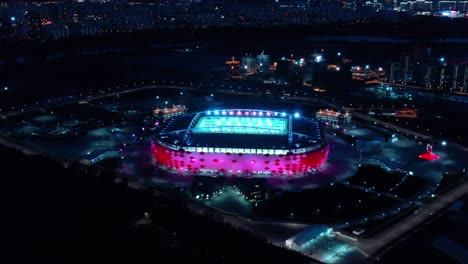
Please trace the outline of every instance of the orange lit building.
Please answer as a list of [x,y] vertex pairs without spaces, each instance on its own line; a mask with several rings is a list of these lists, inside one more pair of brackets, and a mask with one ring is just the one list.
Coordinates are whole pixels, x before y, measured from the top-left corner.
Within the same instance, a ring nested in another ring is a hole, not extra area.
[[163,109],[157,108],[153,110],[154,115],[158,116],[162,114],[164,119],[168,119],[176,116],[181,115],[187,112],[188,108],[184,105],[173,105],[172,108],[165,108]]
[[322,121],[326,123],[331,124],[349,125],[351,124],[352,116],[348,112],[344,113],[338,112],[340,111],[335,111],[327,109],[324,110],[320,109],[320,111],[316,112],[316,116],[317,120]]

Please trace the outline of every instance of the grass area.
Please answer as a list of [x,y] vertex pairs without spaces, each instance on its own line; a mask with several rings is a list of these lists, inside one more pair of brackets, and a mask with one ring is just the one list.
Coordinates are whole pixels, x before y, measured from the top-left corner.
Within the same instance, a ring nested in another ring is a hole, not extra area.
[[397,187],[390,192],[399,196],[398,197],[407,199],[419,192],[421,191],[424,186],[424,181],[422,177],[418,176],[408,176]]
[[441,195],[445,193],[455,186],[456,185],[464,181],[465,179],[465,173],[463,172],[459,172],[455,173],[444,173],[442,177],[438,187],[435,192],[436,194]]
[[355,228],[362,228],[366,231],[359,237],[369,238],[374,236],[387,229],[402,219],[413,213],[417,208],[417,206],[412,206],[402,210],[400,213],[396,214],[383,218],[368,222],[364,224],[360,224],[355,226],[351,226],[344,229],[344,231],[351,233]]
[[123,259],[131,259],[136,263],[149,263],[159,260],[169,259],[176,263],[240,263],[251,262],[310,263],[309,259],[292,251],[277,247],[254,235],[222,222],[222,216],[212,214],[202,215],[194,214],[187,206],[185,197],[180,193],[168,191],[154,193],[152,189],[136,190],[127,187],[128,182],[124,179],[118,182],[111,171],[104,169],[97,178],[96,171],[91,167],[83,170],[81,164],[71,164],[67,169],[59,162],[40,156],[25,155],[19,151],[7,149],[0,146],[0,156],[4,162],[5,175],[0,190],[3,200],[8,202],[2,208],[4,224],[0,228],[1,237],[9,242],[3,246],[2,257],[20,263],[40,262],[55,263],[66,263],[72,255],[76,260],[105,259],[111,262],[117,262]]
[[344,185],[335,185],[316,189],[305,190],[301,192],[286,192],[277,194],[267,200],[260,203],[254,208],[254,212],[257,216],[262,217],[309,221],[336,221],[359,217],[381,211],[398,204],[397,200],[385,196],[381,196],[362,190],[348,187]]
[[365,187],[372,188],[377,191],[382,192],[388,192],[392,188],[396,186],[400,182],[401,182],[405,175],[404,173],[394,172],[389,172],[385,170],[378,166],[373,166],[369,165],[360,167],[356,174],[349,179],[349,183]]

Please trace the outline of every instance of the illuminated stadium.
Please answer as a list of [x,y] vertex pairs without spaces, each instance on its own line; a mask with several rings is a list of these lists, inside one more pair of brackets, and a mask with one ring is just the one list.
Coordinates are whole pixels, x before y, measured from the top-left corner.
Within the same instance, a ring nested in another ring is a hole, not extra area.
[[298,113],[290,114],[273,111],[242,109],[227,109],[223,110],[207,111],[183,115],[172,118],[162,125],[161,129],[156,138],[151,144],[152,153],[156,161],[161,168],[173,173],[194,175],[247,176],[303,176],[308,175],[326,162],[329,149],[324,139],[324,134],[318,120],[301,117]]

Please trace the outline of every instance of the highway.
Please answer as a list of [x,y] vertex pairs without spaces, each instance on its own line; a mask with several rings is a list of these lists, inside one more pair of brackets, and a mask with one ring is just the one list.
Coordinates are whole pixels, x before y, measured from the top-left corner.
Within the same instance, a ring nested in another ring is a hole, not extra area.
[[422,206],[416,211],[417,213],[410,215],[383,232],[369,239],[360,239],[352,244],[358,248],[368,257],[373,256],[381,250],[388,246],[391,243],[395,241],[409,232],[417,228],[426,221],[433,217],[437,213],[441,210],[447,207],[452,203],[461,198],[468,192],[468,182],[464,182],[444,195],[438,198],[432,202]]
[[[369,122],[374,124],[378,124],[390,130],[396,131],[396,132],[408,135],[411,135],[422,139],[426,138],[430,138],[430,136],[428,135],[421,134],[421,133],[410,130],[384,121],[370,117],[364,114],[359,113],[355,111],[354,112],[352,108],[347,108],[348,112],[350,112],[353,116],[358,118]],[[452,147],[465,152],[468,152],[468,147],[465,146],[452,141],[447,141],[445,140],[447,144],[451,146]],[[442,141],[438,142],[442,144]]]
[[[409,88],[425,90],[433,92],[437,91],[436,89],[420,86],[411,85],[394,83],[385,82],[381,80],[370,80],[372,81],[367,81],[366,84],[382,84],[387,85],[400,87],[405,88]],[[453,94],[464,95],[468,95],[468,93],[459,91],[443,91]]]

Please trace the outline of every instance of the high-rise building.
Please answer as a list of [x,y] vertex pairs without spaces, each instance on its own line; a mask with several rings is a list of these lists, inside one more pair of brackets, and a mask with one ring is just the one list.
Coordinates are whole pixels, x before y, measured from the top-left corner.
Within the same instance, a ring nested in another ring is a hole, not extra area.
[[399,76],[400,76],[400,64],[397,62],[391,61],[385,63],[385,71],[386,75],[385,77],[385,81],[395,83],[395,82],[399,82],[401,80]]
[[260,72],[264,72],[269,71],[271,62],[270,55],[266,55],[263,51],[262,53],[256,56],[256,60],[257,68],[258,68]]
[[468,65],[465,65],[464,70],[463,79],[461,87],[461,92],[467,92],[468,86]]
[[439,90],[447,90],[449,87],[450,81],[450,77],[448,69],[447,64],[442,64],[437,67],[436,83],[436,89]]
[[412,77],[410,61],[410,56],[405,54],[402,58],[401,69],[402,67],[402,82],[405,84],[412,82]]
[[249,75],[257,73],[256,72],[256,60],[254,57],[250,56],[245,56],[244,58],[243,56],[241,61],[242,67],[245,73]]
[[468,84],[468,65],[464,62],[455,62],[457,63],[450,64],[449,67],[449,76],[450,80],[449,89],[452,91],[459,91],[463,92],[466,91],[466,88]]

